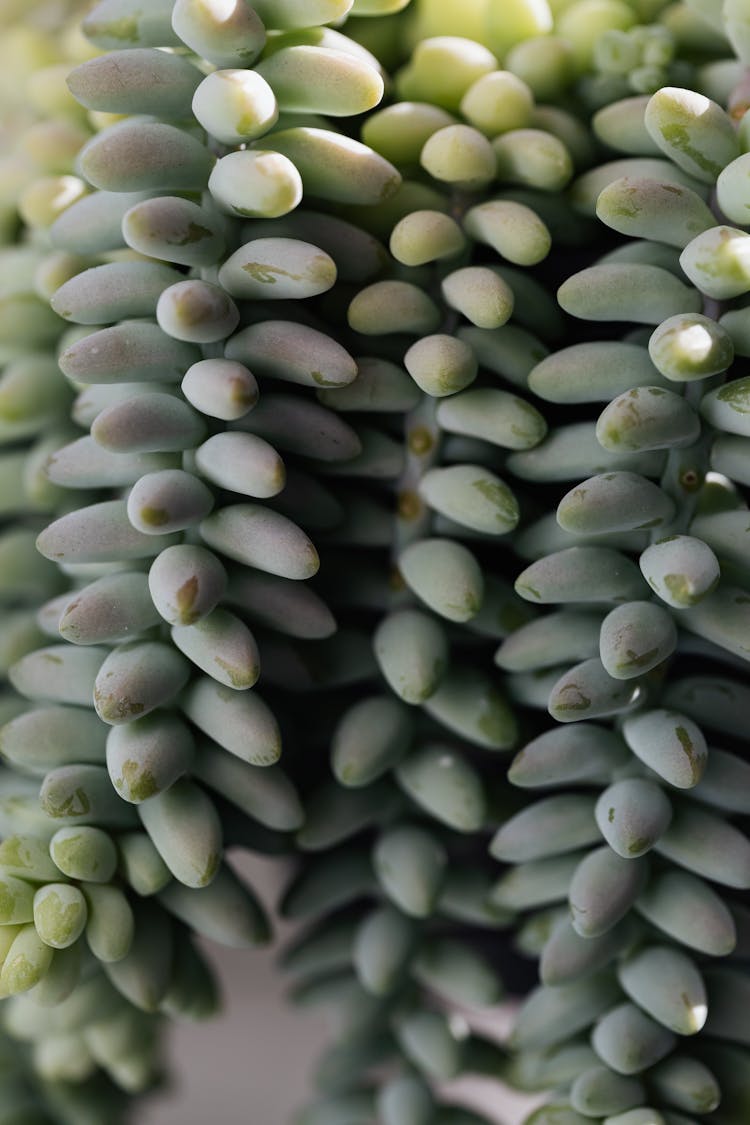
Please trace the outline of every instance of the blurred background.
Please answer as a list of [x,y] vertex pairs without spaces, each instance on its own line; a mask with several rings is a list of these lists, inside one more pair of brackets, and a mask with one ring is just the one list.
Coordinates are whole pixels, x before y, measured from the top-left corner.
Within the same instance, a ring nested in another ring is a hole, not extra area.
[[[330,1040],[331,1030],[321,1010],[291,1007],[285,993],[288,982],[275,962],[280,948],[294,933],[294,926],[275,918],[277,938],[273,947],[255,951],[225,949],[205,940],[202,944],[220,974],[225,1008],[220,1018],[204,1023],[174,1025],[168,1035],[168,1061],[174,1084],[139,1108],[138,1125],[293,1125],[295,1114],[311,1097],[316,1060]],[[491,1080],[463,1079],[444,1088],[448,1100],[483,1109],[497,1125],[520,1125],[536,1101],[521,1097]],[[232,865],[249,879],[270,912],[287,877],[286,862],[235,852]],[[500,1038],[506,1035],[512,1015],[512,1006],[507,1004],[472,1017],[472,1023]]]

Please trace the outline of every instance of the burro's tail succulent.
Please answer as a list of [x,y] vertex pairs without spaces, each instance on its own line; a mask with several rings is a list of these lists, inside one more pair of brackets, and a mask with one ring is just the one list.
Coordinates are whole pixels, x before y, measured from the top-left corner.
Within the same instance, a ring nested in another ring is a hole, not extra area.
[[[162,1024],[215,1014],[218,988],[196,935],[241,949],[269,941],[272,922],[225,854],[230,846],[289,858],[294,869],[277,908],[300,929],[280,958],[295,1003],[332,1007],[336,1021],[298,1125],[471,1125],[503,1119],[501,1099],[478,1110],[455,1104],[450,1080],[478,1073],[539,1097],[527,1125],[746,1125],[750,1117],[750,909],[749,811],[750,476],[750,166],[750,15],[744,0],[238,0],[104,0],[84,10],[41,0],[0,14],[5,53],[0,200],[0,674],[0,1125],[107,1125],[160,1083]],[[491,1036],[480,1010],[525,993],[509,1040]]]

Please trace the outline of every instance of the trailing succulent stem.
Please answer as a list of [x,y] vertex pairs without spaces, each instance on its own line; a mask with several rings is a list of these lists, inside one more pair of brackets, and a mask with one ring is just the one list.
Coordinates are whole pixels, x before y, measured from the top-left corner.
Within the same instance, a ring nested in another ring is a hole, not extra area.
[[[746,743],[750,646],[750,381],[742,371],[750,352],[750,34],[742,0],[157,0],[101,0],[59,28],[60,6],[41,0],[3,13],[8,152],[0,164],[0,637],[0,1021],[0,1122],[107,1123],[159,1084],[162,1024],[212,1015],[219,1004],[211,968],[194,937],[247,948],[270,940],[272,920],[226,856],[231,846],[294,860],[278,910],[300,928],[281,958],[296,1003],[329,1005],[338,1017],[300,1125],[472,1125],[496,1116],[454,1104],[444,1085],[463,1074],[484,1074],[546,1099],[526,1125],[746,1125],[750,1108],[747,1004],[750,772]],[[489,1036],[477,1015],[504,996],[526,994],[507,1043]]]

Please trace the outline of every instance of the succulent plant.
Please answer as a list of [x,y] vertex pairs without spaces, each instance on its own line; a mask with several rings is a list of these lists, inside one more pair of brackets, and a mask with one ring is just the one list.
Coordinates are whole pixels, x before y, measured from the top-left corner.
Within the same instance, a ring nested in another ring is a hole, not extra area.
[[[9,4],[8,154],[0,166],[0,589],[6,611],[0,629],[0,953],[2,1122],[104,1123],[160,1082],[160,1025],[214,1014],[217,989],[195,934],[240,948],[268,941],[272,928],[260,902],[224,856],[230,845],[292,859],[295,869],[278,908],[301,929],[282,957],[296,1003],[332,1006],[338,1019],[299,1125],[469,1125],[489,1118],[444,1099],[443,1083],[476,1072],[548,1098],[527,1125],[745,1125],[749,1108],[747,1007],[750,769],[744,744],[748,711],[748,455],[750,240],[750,38],[743,0],[355,0],[101,0],[89,11]],[[490,1036],[476,1015],[506,994],[525,997],[507,1043]]]

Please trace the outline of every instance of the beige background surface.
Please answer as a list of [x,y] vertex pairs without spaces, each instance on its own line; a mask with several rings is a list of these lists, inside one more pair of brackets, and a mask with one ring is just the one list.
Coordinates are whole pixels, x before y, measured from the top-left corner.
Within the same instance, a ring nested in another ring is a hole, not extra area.
[[[169,1039],[169,1057],[177,1084],[139,1112],[137,1125],[292,1125],[295,1112],[310,1098],[310,1075],[317,1057],[329,1039],[325,1020],[314,1011],[291,1008],[284,999],[285,982],[275,965],[276,950],[240,951],[222,949],[207,942],[203,945],[218,968],[224,991],[225,1012],[221,1019],[205,1023],[175,1025]],[[507,1125],[520,1125],[531,1103],[489,1081],[462,1080],[448,1087],[449,1100],[491,1109],[493,1121]],[[240,866],[269,908],[284,877],[284,865],[276,861],[242,858]],[[510,1018],[507,1007],[486,1014],[482,1022],[500,1034]],[[293,932],[290,927],[277,923],[280,939]]]

